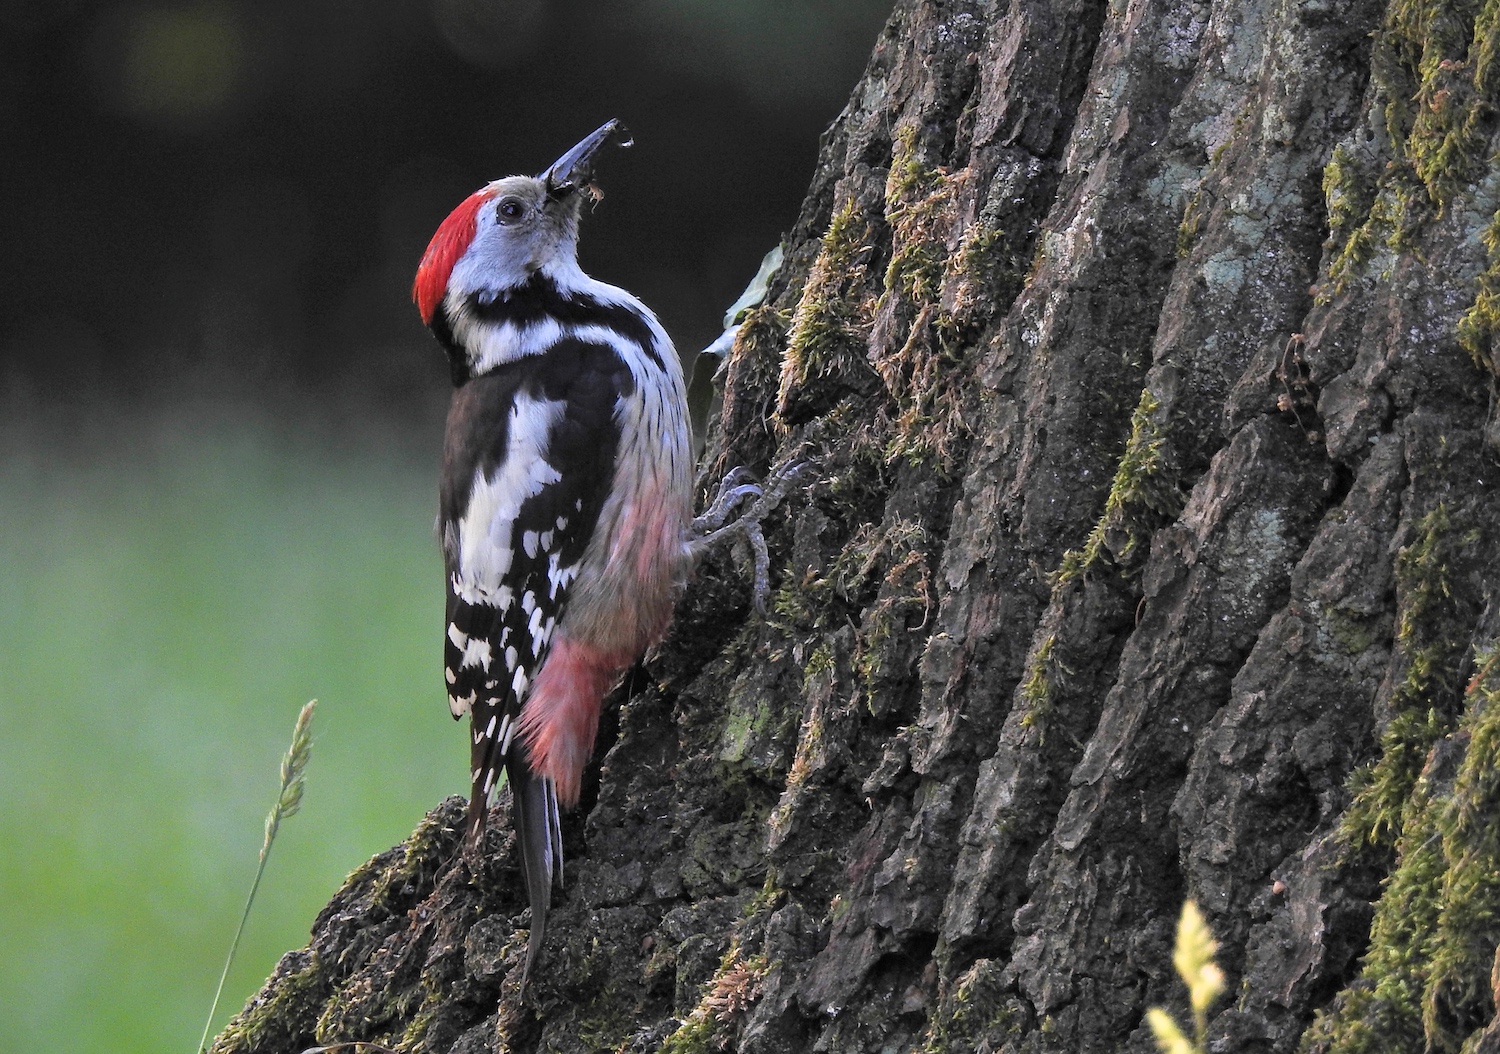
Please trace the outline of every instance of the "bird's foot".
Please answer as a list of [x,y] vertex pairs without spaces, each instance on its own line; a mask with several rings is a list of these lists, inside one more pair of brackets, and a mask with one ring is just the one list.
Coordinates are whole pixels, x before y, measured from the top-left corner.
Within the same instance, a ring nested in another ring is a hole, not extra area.
[[748,469],[741,467],[731,469],[721,480],[715,497],[708,508],[691,523],[689,547],[695,562],[711,547],[726,543],[742,545],[748,549],[753,570],[753,600],[757,612],[764,616],[769,588],[769,559],[761,522],[779,506],[792,485],[807,466],[806,462],[789,460],[774,468],[764,484],[753,483]]

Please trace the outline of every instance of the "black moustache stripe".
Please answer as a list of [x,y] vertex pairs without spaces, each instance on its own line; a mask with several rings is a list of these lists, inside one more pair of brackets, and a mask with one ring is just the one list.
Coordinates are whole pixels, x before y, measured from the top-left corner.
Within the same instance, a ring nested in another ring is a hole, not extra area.
[[609,328],[639,346],[658,368],[664,368],[650,326],[640,311],[626,305],[605,303],[583,292],[563,293],[549,277],[537,271],[523,285],[496,292],[486,291],[470,295],[466,306],[476,319],[491,323],[512,323],[519,327],[534,324],[550,318],[565,326],[598,325]]

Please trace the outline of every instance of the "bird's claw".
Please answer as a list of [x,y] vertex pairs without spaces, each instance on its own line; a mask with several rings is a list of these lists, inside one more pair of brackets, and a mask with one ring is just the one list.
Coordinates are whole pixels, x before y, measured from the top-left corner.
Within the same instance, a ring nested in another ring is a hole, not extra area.
[[[775,468],[763,484],[748,482],[751,473],[743,466],[732,469],[721,480],[715,497],[706,510],[692,522],[690,548],[695,561],[711,547],[728,541],[742,543],[749,548],[753,570],[753,600],[757,614],[764,615],[769,591],[769,557],[761,522],[777,508],[797,478],[807,466],[806,462],[788,460]],[[751,503],[731,519],[734,513],[750,499]]]

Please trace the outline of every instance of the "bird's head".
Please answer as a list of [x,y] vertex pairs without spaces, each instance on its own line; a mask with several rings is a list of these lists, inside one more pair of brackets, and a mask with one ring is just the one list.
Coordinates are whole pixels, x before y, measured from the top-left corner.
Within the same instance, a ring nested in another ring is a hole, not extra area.
[[631,142],[618,120],[611,120],[579,142],[537,177],[511,176],[493,182],[466,198],[440,225],[419,264],[412,293],[424,323],[431,326],[446,301],[452,311],[472,296],[495,298],[526,284],[540,271],[565,286],[577,272],[576,256],[577,225],[582,199],[596,193],[591,186],[592,165],[600,149],[612,139],[627,147]]

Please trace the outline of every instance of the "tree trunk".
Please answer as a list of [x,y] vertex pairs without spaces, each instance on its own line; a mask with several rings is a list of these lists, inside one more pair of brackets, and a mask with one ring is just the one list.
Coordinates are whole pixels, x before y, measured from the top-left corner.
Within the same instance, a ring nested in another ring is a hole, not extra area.
[[1500,560],[1500,439],[1491,333],[1500,326],[1500,168],[1495,163],[1500,4],[1487,0],[1032,0],[901,2],[834,128],[768,303],[749,316],[722,371],[723,402],[704,479],[797,456],[812,467],[771,526],[774,599],[767,617],[752,616],[743,574],[726,558],[699,569],[667,641],[625,688],[599,776],[566,833],[568,877],[531,990],[517,992],[527,916],[507,818],[493,821],[481,875],[458,860],[460,801],[445,801],[406,843],[359,869],[213,1049],[280,1052],[356,1038],[411,1051],[1150,1051],[1147,1007],[1186,1008],[1171,951],[1181,901],[1197,899],[1217,935],[1229,992],[1210,1014],[1212,1051],[1500,1050],[1490,975],[1500,934]]

